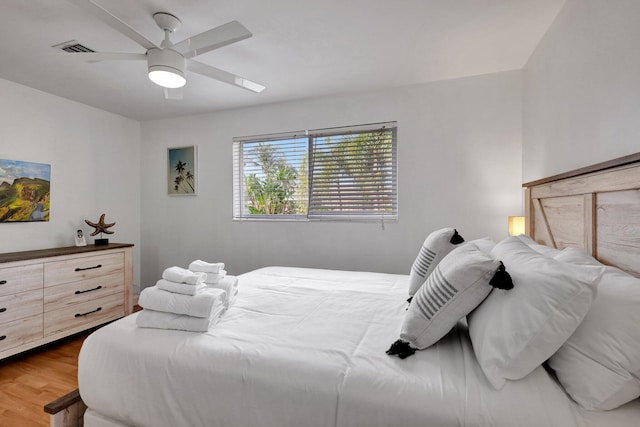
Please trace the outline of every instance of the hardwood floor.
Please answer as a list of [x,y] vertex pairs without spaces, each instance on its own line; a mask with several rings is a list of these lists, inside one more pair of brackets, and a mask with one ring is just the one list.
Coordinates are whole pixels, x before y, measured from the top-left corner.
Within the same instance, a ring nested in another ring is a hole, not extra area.
[[78,356],[82,343],[89,333],[89,331],[37,349],[0,361],[0,425],[22,427],[49,426],[49,416],[43,409],[44,405],[78,388],[77,379],[77,368]]

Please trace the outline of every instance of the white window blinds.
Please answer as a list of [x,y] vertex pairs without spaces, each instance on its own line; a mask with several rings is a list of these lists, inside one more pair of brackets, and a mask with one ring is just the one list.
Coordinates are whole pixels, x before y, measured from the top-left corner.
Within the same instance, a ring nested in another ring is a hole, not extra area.
[[302,137],[295,134],[272,135],[234,141],[234,218],[276,219],[285,215],[294,220],[298,216],[306,217],[308,201],[307,190],[308,139],[302,131]]
[[398,213],[397,188],[397,149],[396,122],[378,124],[239,138],[234,138],[233,154],[234,164],[234,219],[324,219],[357,220],[396,220]]
[[309,208],[308,218],[397,219],[397,178],[396,129],[385,126],[377,129],[344,131],[336,133],[322,133],[311,137]]

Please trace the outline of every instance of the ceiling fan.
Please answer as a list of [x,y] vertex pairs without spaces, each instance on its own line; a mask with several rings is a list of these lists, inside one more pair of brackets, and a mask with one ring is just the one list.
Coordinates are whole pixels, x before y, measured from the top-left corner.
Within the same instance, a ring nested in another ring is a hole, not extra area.
[[148,75],[150,80],[164,88],[166,99],[182,99],[182,88],[186,83],[186,70],[258,93],[265,89],[265,86],[231,73],[194,60],[192,58],[215,49],[249,38],[253,35],[243,25],[234,20],[174,44],[170,39],[171,34],[180,27],[181,21],[174,15],[162,12],[153,14],[153,18],[159,28],[164,31],[164,40],[157,46],[126,23],[102,7],[91,0],[67,0],[80,8],[92,14],[113,28],[134,41],[146,49],[146,53],[114,53],[88,52],[74,53],[73,55],[90,62],[109,60],[146,60],[148,64]]

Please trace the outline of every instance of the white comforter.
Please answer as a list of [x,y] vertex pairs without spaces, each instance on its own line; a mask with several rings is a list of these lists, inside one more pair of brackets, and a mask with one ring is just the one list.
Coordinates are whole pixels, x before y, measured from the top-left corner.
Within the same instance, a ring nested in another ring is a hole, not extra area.
[[81,396],[89,408],[122,423],[140,426],[276,427],[477,426],[497,427],[532,426],[583,426],[579,412],[560,388],[541,367],[521,381],[509,382],[500,393],[492,390],[475,360],[465,327],[462,323],[438,344],[405,360],[386,355],[385,351],[398,337],[406,306],[407,276],[369,273],[270,267],[241,275],[237,301],[207,333],[196,333],[136,328],[135,314],[100,329],[85,341],[79,358],[79,382]]

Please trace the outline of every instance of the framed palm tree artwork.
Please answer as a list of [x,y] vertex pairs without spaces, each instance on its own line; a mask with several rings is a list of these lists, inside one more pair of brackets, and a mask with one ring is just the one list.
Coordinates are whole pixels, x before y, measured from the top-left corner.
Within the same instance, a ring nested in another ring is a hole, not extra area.
[[168,162],[167,166],[168,178],[168,195],[197,195],[197,159],[196,146],[191,146],[172,148],[168,148]]

